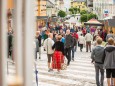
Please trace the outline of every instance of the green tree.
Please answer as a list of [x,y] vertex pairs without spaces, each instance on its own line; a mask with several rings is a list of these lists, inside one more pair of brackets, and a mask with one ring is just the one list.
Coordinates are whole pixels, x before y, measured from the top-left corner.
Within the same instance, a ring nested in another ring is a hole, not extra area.
[[69,11],[72,13],[70,14],[76,14],[80,12],[80,9],[76,7],[72,7],[70,9],[69,7]]
[[78,8],[76,7],[72,8],[74,9],[74,14],[77,14],[78,10]]
[[87,11],[85,10],[84,10],[80,11],[80,13],[81,15],[86,14],[87,14]]
[[62,10],[61,10],[58,12],[58,16],[63,17],[65,17],[66,16],[66,12]]
[[81,19],[80,17],[81,22],[87,22],[87,14],[85,14],[81,15]]
[[80,8],[76,8],[78,9],[78,13],[80,13]]
[[92,19],[93,18],[97,19],[97,15],[95,14],[92,13],[88,14],[88,20]]
[[97,15],[92,13],[88,14],[82,14],[80,19],[82,23],[83,22],[86,22],[91,19],[93,18],[97,19]]
[[69,8],[69,11],[72,13],[70,14],[74,14],[74,9],[73,8]]

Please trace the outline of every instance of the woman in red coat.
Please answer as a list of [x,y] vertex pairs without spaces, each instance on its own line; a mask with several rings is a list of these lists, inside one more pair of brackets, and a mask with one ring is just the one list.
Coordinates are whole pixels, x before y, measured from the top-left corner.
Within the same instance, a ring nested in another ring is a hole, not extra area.
[[58,73],[59,71],[60,73],[61,65],[64,61],[64,43],[60,41],[62,37],[61,35],[58,35],[57,40],[53,46],[52,48],[56,50],[55,51],[53,55],[52,63],[52,67],[53,69],[57,69]]

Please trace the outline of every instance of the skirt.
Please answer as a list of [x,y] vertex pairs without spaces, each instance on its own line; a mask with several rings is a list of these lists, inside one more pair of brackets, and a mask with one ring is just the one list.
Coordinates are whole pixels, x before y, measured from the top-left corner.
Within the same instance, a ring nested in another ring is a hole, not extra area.
[[58,51],[55,51],[53,55],[52,62],[52,67],[53,69],[57,69],[60,70],[61,68],[61,64],[64,63],[64,54],[63,56],[62,52]]

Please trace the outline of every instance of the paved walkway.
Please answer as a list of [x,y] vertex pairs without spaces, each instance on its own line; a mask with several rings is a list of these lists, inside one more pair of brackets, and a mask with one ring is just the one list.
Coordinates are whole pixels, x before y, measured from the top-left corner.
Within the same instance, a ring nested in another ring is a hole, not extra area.
[[79,49],[75,54],[75,61],[71,61],[70,67],[69,65],[67,69],[68,70],[63,70],[59,73],[55,70],[52,72],[48,72],[47,63],[47,57],[45,53],[44,51],[44,54],[42,54],[42,59],[38,61],[38,66],[37,66],[39,73],[38,75],[39,79],[39,86],[96,86],[95,81],[95,70],[93,64],[91,64],[90,53],[91,52],[87,53],[85,52],[85,48],[82,53],[81,51],[80,53]]
[[[42,54],[41,60],[38,60],[37,63],[38,74],[39,80],[38,79],[39,86],[96,86],[95,81],[95,70],[93,64],[91,64],[90,53],[91,52],[86,53],[84,47],[83,52],[80,52],[78,48],[78,50],[75,54],[75,61],[71,61],[70,67],[69,65],[67,69],[68,70],[63,70],[59,73],[58,74],[56,70],[55,70],[52,72],[48,72],[47,64],[47,60],[46,51],[45,53],[42,48]],[[15,74],[15,68],[13,64],[9,64],[9,72],[10,74],[8,75],[13,76],[11,75]],[[37,86],[35,80],[35,73],[33,73],[33,83],[34,85],[32,86]],[[33,70],[34,72],[34,67]]]

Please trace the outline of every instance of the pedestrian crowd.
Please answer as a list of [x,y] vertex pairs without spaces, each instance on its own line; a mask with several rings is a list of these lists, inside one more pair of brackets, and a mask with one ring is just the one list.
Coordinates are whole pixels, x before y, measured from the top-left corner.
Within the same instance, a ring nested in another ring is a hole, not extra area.
[[[66,66],[69,66],[71,62],[75,60],[75,53],[80,46],[80,51],[83,52],[83,48],[86,47],[86,52],[91,52],[91,57],[92,61],[91,61],[94,65],[95,66],[96,78],[96,82],[97,86],[104,86],[104,70],[106,70],[106,76],[108,84],[108,86],[115,86],[115,37],[112,31],[111,30],[108,34],[107,31],[102,29],[98,29],[97,27],[90,26],[86,27],[74,26],[74,25],[71,27],[64,24],[62,25],[57,25],[43,29],[40,29],[42,30],[36,32],[35,41],[35,46],[36,44],[35,51],[35,57],[36,61],[38,59],[37,52],[39,52],[39,59],[41,59],[41,50],[42,44],[45,52],[46,50],[48,61],[48,72],[54,71],[52,70],[56,68],[59,73],[61,69],[66,69]],[[12,39],[13,35],[12,35],[11,31],[9,31],[8,36],[8,57],[12,55]],[[92,43],[94,46],[94,48],[91,47]],[[100,77],[100,73],[101,75],[101,79],[99,79]],[[66,60],[67,58],[67,62]]]

